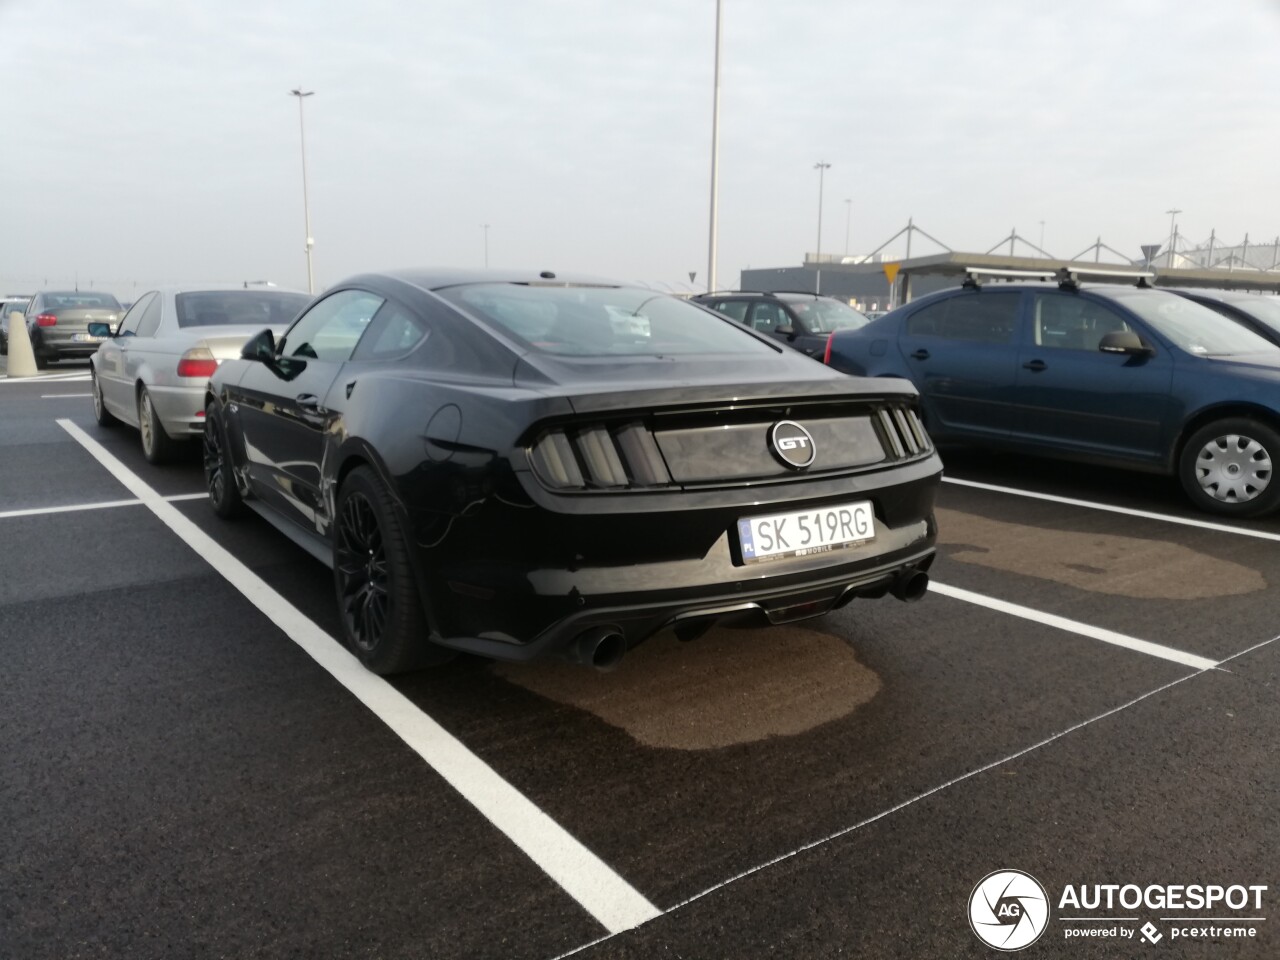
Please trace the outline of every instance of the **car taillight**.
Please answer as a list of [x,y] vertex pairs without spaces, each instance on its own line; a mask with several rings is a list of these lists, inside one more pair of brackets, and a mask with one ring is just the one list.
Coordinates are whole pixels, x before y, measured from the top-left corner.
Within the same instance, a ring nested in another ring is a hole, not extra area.
[[832,351],[832,342],[835,335],[833,331],[828,337],[823,358],[823,363],[829,365]]
[[57,325],[57,317],[52,314],[40,314],[35,318],[38,325],[42,327],[49,327]]
[[217,369],[219,361],[215,359],[207,347],[196,347],[186,351],[179,360],[177,367],[177,374],[181,377],[190,377],[209,378]]

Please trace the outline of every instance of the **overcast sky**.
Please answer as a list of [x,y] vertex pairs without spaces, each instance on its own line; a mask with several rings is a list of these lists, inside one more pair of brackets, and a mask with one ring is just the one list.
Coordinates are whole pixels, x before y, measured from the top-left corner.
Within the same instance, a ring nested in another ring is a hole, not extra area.
[[[130,299],[154,283],[265,279],[306,288],[297,85],[316,92],[306,100],[306,142],[317,289],[360,270],[424,265],[482,266],[487,222],[490,265],[577,270],[687,290],[689,270],[706,279],[715,0],[432,0],[341,3],[215,0],[1,0],[0,294],[79,282]],[[868,252],[913,218],[953,249],[986,251],[1014,228],[1058,256],[1074,256],[1097,238],[1136,257],[1140,244],[1167,240],[1170,208],[1181,208],[1180,232],[1190,240],[1269,241],[1280,231],[1280,0],[974,0],[723,0],[719,286],[734,286],[743,267],[795,265],[817,242],[818,160],[826,161],[822,251],[844,253],[848,215],[850,253]]]

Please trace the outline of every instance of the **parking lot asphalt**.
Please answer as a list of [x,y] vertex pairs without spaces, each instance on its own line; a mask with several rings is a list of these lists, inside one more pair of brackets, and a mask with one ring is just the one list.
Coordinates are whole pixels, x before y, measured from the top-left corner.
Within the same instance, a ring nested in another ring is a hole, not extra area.
[[[918,604],[862,600],[820,620],[764,631],[715,630],[691,644],[658,636],[607,675],[560,663],[508,666],[468,657],[384,685],[410,724],[429,717],[537,812],[536,838],[568,836],[597,859],[557,865],[452,773],[306,646],[287,617],[267,616],[225,573],[237,562],[320,632],[337,632],[328,571],[256,518],[224,524],[204,504],[197,452],[164,469],[146,464],[133,431],[93,424],[84,367],[68,366],[51,379],[0,382],[0,685],[5,734],[0,745],[0,957],[937,957],[993,955],[968,928],[969,892],[993,869],[1024,869],[1055,895],[1067,884],[1266,884],[1274,897],[1280,856],[1278,737],[1280,519],[1224,524],[1187,508],[1175,483],[1161,478],[966,451],[947,451],[934,591]],[[1270,912],[1249,939],[1175,939],[1169,913],[1142,907],[1117,927],[1154,921],[1162,942],[1073,939],[1058,905],[1027,957],[1127,957],[1157,949],[1188,956],[1275,957],[1280,949]],[[165,501],[145,506],[73,435],[75,427]],[[185,520],[229,554],[217,562],[179,533]],[[597,919],[616,888],[621,919]],[[574,881],[599,868],[606,894]]]

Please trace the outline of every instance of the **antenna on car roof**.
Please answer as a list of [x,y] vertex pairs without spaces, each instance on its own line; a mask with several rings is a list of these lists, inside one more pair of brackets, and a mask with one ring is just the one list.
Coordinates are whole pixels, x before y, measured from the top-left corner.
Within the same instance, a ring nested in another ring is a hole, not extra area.
[[1060,287],[1064,289],[1078,289],[1081,278],[1105,281],[1134,280],[1139,288],[1149,288],[1153,285],[1149,281],[1154,279],[1155,273],[1148,271],[1133,271],[1070,267],[1062,267],[1055,276]]

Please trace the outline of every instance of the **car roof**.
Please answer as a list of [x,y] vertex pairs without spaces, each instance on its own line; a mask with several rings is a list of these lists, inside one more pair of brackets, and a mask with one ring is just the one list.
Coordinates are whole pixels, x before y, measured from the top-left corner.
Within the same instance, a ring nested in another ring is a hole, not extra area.
[[196,284],[170,285],[150,288],[147,292],[157,292],[167,295],[173,295],[181,293],[210,292],[235,292],[248,293],[273,292],[304,295],[308,296],[307,292],[285,287],[254,285],[246,287],[242,284],[216,283]]
[[587,274],[561,272],[549,270],[456,269],[446,268],[412,268],[370,272],[349,278],[338,285],[357,285],[363,280],[381,278],[397,280],[425,290],[437,290],[453,286],[489,283],[503,284],[560,285],[587,285],[617,287],[631,287],[636,285]]
[[1272,294],[1245,291],[1224,289],[1192,288],[1164,288],[1191,298],[1199,297],[1225,303],[1248,302],[1263,300],[1273,300],[1276,295]]

